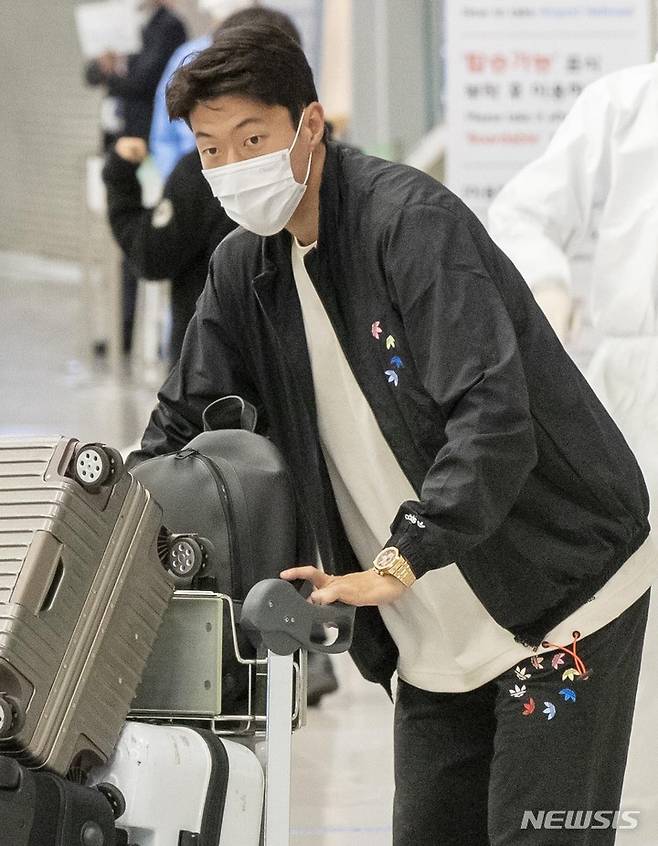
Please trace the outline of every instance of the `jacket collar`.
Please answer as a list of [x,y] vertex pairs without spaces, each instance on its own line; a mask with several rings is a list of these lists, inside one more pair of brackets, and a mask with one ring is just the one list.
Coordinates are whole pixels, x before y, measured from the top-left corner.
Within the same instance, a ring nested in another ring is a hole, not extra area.
[[[326,145],[326,152],[320,188],[318,251],[323,251],[324,244],[332,244],[336,230],[339,216],[340,196],[339,180],[340,170],[340,146],[330,140]],[[285,229],[276,235],[261,238],[261,273],[252,281],[259,292],[273,279],[284,258],[289,262],[292,242],[290,233]]]
[[[293,275],[291,260],[292,237],[286,229],[276,235],[261,239],[260,271],[252,280],[252,286],[277,335],[283,352],[297,377],[299,385],[309,408],[315,417],[315,406],[312,384],[312,374],[301,309]],[[325,297],[332,291],[328,261],[335,244],[336,221],[338,216],[338,202],[339,148],[334,142],[328,142],[320,189],[320,211],[318,249],[310,251],[305,260],[309,273],[321,296]],[[325,244],[331,244],[331,248],[323,248]]]

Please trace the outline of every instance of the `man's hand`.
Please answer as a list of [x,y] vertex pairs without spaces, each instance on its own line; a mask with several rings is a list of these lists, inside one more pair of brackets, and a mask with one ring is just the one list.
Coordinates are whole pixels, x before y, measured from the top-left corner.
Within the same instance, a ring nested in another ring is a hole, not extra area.
[[314,566],[302,566],[285,570],[280,573],[281,578],[290,581],[301,579],[310,581],[315,588],[309,598],[313,604],[324,605],[338,601],[355,606],[381,606],[393,603],[408,589],[398,579],[389,575],[381,576],[372,570],[340,576],[328,575]]
[[115,146],[116,153],[123,159],[134,164],[140,164],[144,161],[148,154],[148,148],[144,139],[137,137],[129,137],[125,136],[118,139]]

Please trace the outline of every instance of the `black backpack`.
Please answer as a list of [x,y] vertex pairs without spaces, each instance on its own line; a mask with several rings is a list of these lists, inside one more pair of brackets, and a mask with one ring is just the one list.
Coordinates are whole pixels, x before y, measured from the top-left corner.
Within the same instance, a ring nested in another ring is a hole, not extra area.
[[[169,532],[187,535],[173,545],[173,553],[179,556],[177,571],[189,560],[189,581],[179,586],[225,594],[233,600],[237,621],[241,615],[242,601],[255,583],[268,578],[278,578],[280,571],[296,564],[296,534],[295,499],[291,480],[280,452],[270,440],[255,433],[257,414],[255,407],[236,396],[229,396],[212,403],[203,414],[204,431],[178,452],[146,460],[130,471],[152,494],[163,510],[163,522]],[[234,653],[230,614],[223,614],[222,713],[243,713],[247,708],[248,677]],[[238,625],[236,632],[240,654],[245,658],[257,657],[253,646]]]
[[202,567],[191,579],[191,588],[223,593],[238,601],[243,600],[252,586],[262,579],[278,577],[280,570],[296,565],[296,536],[295,499],[291,480],[280,452],[270,440],[255,433],[257,410],[238,396],[229,396],[210,404],[203,414],[204,430],[177,453],[156,457],[143,462],[131,471],[152,494],[163,510],[163,524],[173,533],[195,533],[198,537],[200,549],[189,549],[189,541],[182,542],[180,555],[190,557],[190,572],[194,573],[192,558],[202,556]]

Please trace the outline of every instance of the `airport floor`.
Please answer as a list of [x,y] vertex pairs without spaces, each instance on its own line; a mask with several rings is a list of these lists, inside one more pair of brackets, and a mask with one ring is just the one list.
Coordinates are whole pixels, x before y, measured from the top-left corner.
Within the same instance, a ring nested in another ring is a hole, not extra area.
[[[101,440],[123,449],[135,441],[144,429],[155,397],[155,387],[141,384],[126,373],[114,379],[107,365],[90,360],[87,348],[90,318],[75,267],[42,262],[25,263],[22,259],[0,254],[0,393],[3,409],[0,419],[0,434],[66,434],[86,440]],[[347,656],[334,659],[340,682],[340,691],[323,699],[319,707],[309,710],[307,725],[294,734],[293,747],[292,812],[291,846],[388,846],[391,841],[390,824],[393,790],[392,759],[392,706],[382,689],[362,680]]]

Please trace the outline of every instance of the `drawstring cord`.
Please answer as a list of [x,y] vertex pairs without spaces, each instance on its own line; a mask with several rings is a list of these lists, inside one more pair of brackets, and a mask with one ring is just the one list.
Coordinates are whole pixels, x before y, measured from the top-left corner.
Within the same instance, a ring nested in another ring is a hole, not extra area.
[[542,641],[542,647],[546,649],[550,647],[561,650],[572,656],[574,663],[576,669],[583,680],[588,679],[588,671],[586,666],[583,661],[577,653],[576,648],[577,640],[581,637],[580,632],[576,630],[572,632],[573,641],[571,650],[568,646],[562,646],[557,644],[553,644],[547,641]]

